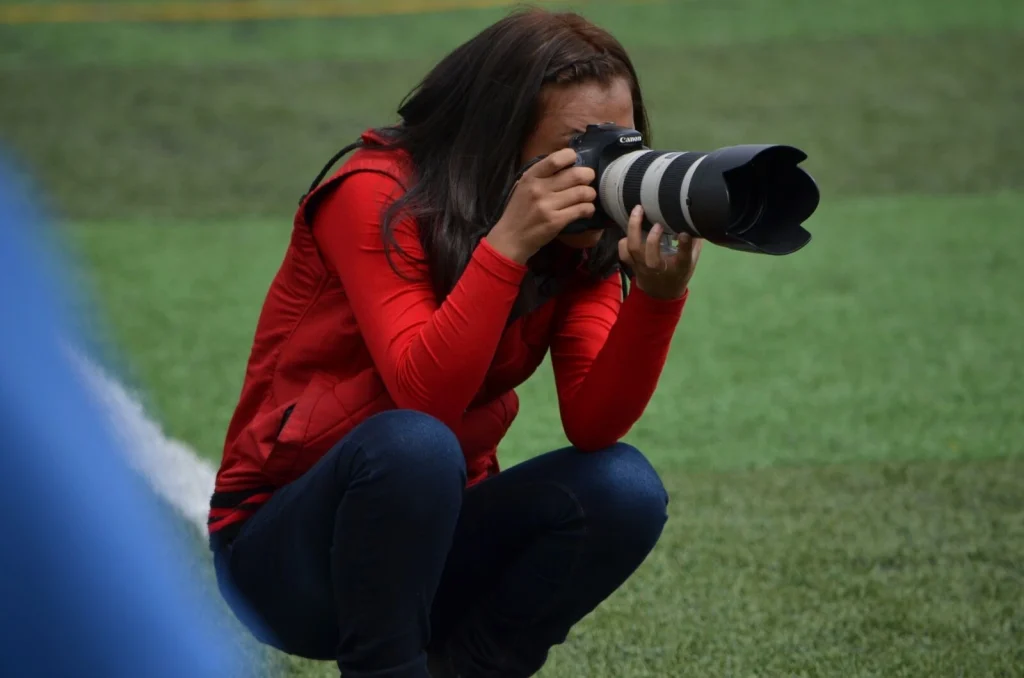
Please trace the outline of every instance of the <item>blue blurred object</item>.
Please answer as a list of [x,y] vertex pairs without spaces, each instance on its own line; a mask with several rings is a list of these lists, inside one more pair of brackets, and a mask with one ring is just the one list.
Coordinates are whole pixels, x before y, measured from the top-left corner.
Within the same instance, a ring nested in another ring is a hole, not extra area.
[[219,612],[205,601],[189,567],[189,545],[144,480],[128,467],[106,416],[89,391],[64,347],[85,341],[66,312],[70,285],[59,254],[47,244],[49,220],[31,197],[28,185],[0,156],[0,482],[0,676],[7,678],[64,676],[114,678],[195,678],[237,676],[243,669],[236,644],[217,620]]

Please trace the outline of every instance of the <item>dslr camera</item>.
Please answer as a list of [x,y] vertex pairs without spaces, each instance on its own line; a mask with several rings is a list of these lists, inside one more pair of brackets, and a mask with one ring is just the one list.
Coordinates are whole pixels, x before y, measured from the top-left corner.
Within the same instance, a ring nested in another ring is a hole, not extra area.
[[596,210],[593,217],[573,222],[562,232],[573,233],[610,227],[612,221],[625,231],[631,210],[638,204],[643,206],[645,232],[658,222],[664,226],[666,241],[683,232],[729,249],[774,255],[789,255],[809,243],[812,235],[800,225],[812,215],[819,202],[819,189],[810,175],[798,166],[808,156],[799,149],[784,145],[736,145],[708,152],[655,151],[646,147],[639,131],[608,123],[589,126],[569,142],[577,153],[577,164],[595,170]]

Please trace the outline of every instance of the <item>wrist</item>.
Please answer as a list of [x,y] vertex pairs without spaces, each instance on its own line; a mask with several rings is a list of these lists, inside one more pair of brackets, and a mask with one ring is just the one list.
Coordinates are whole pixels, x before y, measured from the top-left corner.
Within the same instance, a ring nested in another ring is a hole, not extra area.
[[484,237],[490,247],[499,254],[520,265],[525,265],[531,255],[524,250],[515,238],[506,237],[500,232],[496,233],[497,227]]

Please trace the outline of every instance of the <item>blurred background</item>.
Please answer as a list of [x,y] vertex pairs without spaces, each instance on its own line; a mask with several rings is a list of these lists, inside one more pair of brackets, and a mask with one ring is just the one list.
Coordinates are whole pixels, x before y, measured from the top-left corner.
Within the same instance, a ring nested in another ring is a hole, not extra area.
[[[1024,676],[1024,238],[1024,4],[1017,0],[648,0],[533,4],[577,10],[616,34],[634,57],[649,106],[656,149],[705,150],[741,143],[787,143],[804,149],[823,196],[806,250],[777,259],[706,247],[658,394],[628,438],[650,454],[673,495],[664,541],[634,578],[574,631],[541,676]],[[122,378],[139,390],[148,416],[207,465],[215,464],[238,393],[261,301],[283,255],[297,201],[326,159],[368,127],[393,122],[399,101],[442,55],[509,11],[499,0],[146,0],[81,3],[1,0],[0,5],[0,141],[43,187],[114,341],[124,352]],[[505,466],[564,444],[549,370],[544,368],[519,391],[523,409],[501,451]],[[248,649],[273,675],[336,676],[335,666],[290,659],[254,646]],[[195,567],[208,568],[199,536]]]

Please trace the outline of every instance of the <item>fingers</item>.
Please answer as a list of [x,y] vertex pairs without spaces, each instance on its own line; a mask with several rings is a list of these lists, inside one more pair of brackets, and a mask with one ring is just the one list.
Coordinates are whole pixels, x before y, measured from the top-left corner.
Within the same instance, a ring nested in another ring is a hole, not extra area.
[[668,262],[661,253],[661,240],[665,228],[659,224],[655,224],[647,234],[645,239],[642,228],[643,210],[638,204],[631,213],[627,227],[626,237],[619,241],[619,256],[620,260],[635,267],[638,265],[652,271],[665,271],[668,267]]
[[598,195],[592,187],[585,185],[573,187],[553,193],[550,197],[550,204],[553,209],[558,210],[580,203],[593,203]]
[[704,242],[702,238],[696,238],[681,232],[678,237],[678,252],[669,260],[673,275],[682,276],[684,286],[689,284],[695,270]]
[[626,238],[621,238],[618,243],[618,252],[620,261],[632,267],[635,265],[629,251],[628,243]]
[[551,177],[560,171],[574,164],[576,160],[576,151],[570,148],[564,148],[549,155],[529,169],[523,176],[532,176],[536,178],[544,178]]
[[647,267],[656,271],[663,271],[666,267],[666,263],[662,257],[661,252],[661,237],[663,233],[663,227],[659,224],[655,224],[650,231],[647,236],[644,248],[644,260]]
[[593,169],[581,166],[573,167],[577,157],[575,150],[569,148],[565,148],[549,155],[526,171],[524,177],[531,177],[537,179],[549,179],[550,190],[558,191],[579,185],[590,185],[597,177]]
[[593,202],[581,202],[569,206],[556,212],[556,218],[555,223],[559,230],[574,221],[581,219],[593,217],[596,208]]
[[[591,168],[571,166],[577,157],[573,149],[563,149],[550,155],[532,167],[524,174],[520,183],[530,198],[538,202],[549,215],[583,203],[593,203],[597,197],[597,192],[589,185],[594,181],[595,173]],[[594,211],[593,205],[588,208],[581,208],[578,212],[592,215]]]
[[691,258],[690,268],[693,269],[696,265],[699,258],[704,240],[701,238],[696,238],[692,244],[690,260]]
[[678,234],[678,253],[675,258],[678,264],[691,266],[696,263],[702,247],[703,239],[694,237],[684,232]]
[[644,262],[646,258],[644,253],[644,249],[642,233],[643,208],[638,204],[631,212],[626,231],[626,238],[629,251],[632,259],[637,262]]
[[562,191],[577,186],[587,186],[593,183],[596,176],[594,170],[588,167],[574,166],[562,170],[546,180],[552,191]]

